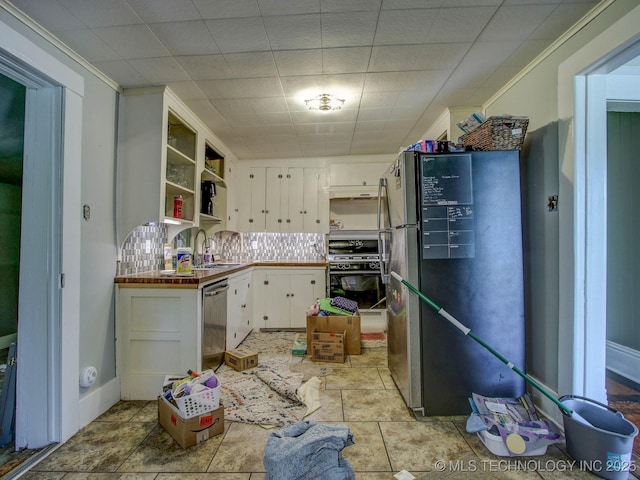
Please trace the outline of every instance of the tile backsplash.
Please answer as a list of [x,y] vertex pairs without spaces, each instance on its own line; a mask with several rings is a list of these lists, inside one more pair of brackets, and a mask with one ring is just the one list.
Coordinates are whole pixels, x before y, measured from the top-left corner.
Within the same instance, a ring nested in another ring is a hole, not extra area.
[[[326,239],[324,234],[298,233],[242,233],[227,231],[222,231],[214,234],[210,239],[213,252],[219,254],[224,259],[239,261],[281,260],[286,261],[321,260],[325,258],[326,250]],[[162,224],[140,226],[133,230],[124,242],[117,271],[119,275],[124,275],[164,269],[163,245],[169,242],[167,225]],[[191,231],[179,234],[187,245],[192,242],[191,237]],[[178,236],[171,240],[176,243]],[[199,242],[204,239],[200,235]],[[198,245],[199,253],[202,245]]]
[[325,234],[293,233],[242,233],[220,232],[213,236],[217,244],[216,253],[220,253],[221,257],[236,260],[281,260],[285,261],[302,260],[320,260],[325,258]]
[[168,230],[166,225],[162,224],[154,225],[141,225],[133,230],[125,240],[122,247],[121,256],[117,270],[118,275],[124,275],[162,269],[164,264],[163,255],[163,246],[167,241]]

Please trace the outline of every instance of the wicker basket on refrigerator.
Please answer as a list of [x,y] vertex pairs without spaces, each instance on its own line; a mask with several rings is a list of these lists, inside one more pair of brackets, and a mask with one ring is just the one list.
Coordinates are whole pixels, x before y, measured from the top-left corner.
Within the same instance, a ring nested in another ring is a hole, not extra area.
[[529,118],[504,116],[492,116],[472,131],[460,137],[462,144],[468,149],[479,151],[506,150],[521,150],[529,122]]

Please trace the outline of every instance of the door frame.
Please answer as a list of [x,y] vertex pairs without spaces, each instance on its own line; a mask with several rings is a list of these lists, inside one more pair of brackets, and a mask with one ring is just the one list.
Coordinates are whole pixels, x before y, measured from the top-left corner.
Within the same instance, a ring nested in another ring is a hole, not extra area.
[[607,89],[606,74],[640,54],[640,36],[636,27],[640,22],[640,7],[637,7],[593,39],[561,64],[558,71],[559,163],[560,174],[559,195],[560,231],[559,255],[563,263],[559,273],[559,318],[558,393],[582,395],[606,403],[605,377],[606,365],[606,254],[606,234],[607,224],[606,184],[607,160],[606,141]]
[[22,225],[18,336],[19,340],[16,395],[15,448],[39,448],[55,442],[64,442],[78,431],[79,376],[80,244],[80,217],[82,101],[85,79],[19,32],[22,24],[16,23],[14,28],[0,19],[0,72],[27,87],[25,121],[25,155],[23,175],[23,221]]

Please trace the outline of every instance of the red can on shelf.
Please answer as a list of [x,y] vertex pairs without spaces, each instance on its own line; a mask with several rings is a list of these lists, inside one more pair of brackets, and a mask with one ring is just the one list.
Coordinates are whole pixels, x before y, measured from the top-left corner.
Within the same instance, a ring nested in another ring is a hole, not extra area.
[[174,196],[174,204],[173,217],[176,218],[181,219],[182,217],[182,208],[183,200],[181,195],[176,195],[178,196]]

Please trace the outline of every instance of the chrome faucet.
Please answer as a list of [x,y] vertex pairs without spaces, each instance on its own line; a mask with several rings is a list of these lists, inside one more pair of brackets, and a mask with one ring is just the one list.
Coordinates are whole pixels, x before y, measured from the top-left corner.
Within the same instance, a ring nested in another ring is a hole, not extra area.
[[[196,234],[194,238],[194,266],[199,266],[203,264],[204,246],[207,241],[207,235],[205,229],[199,229]],[[201,251],[202,252],[198,253],[198,238],[200,233],[204,234],[204,240],[202,243]]]

